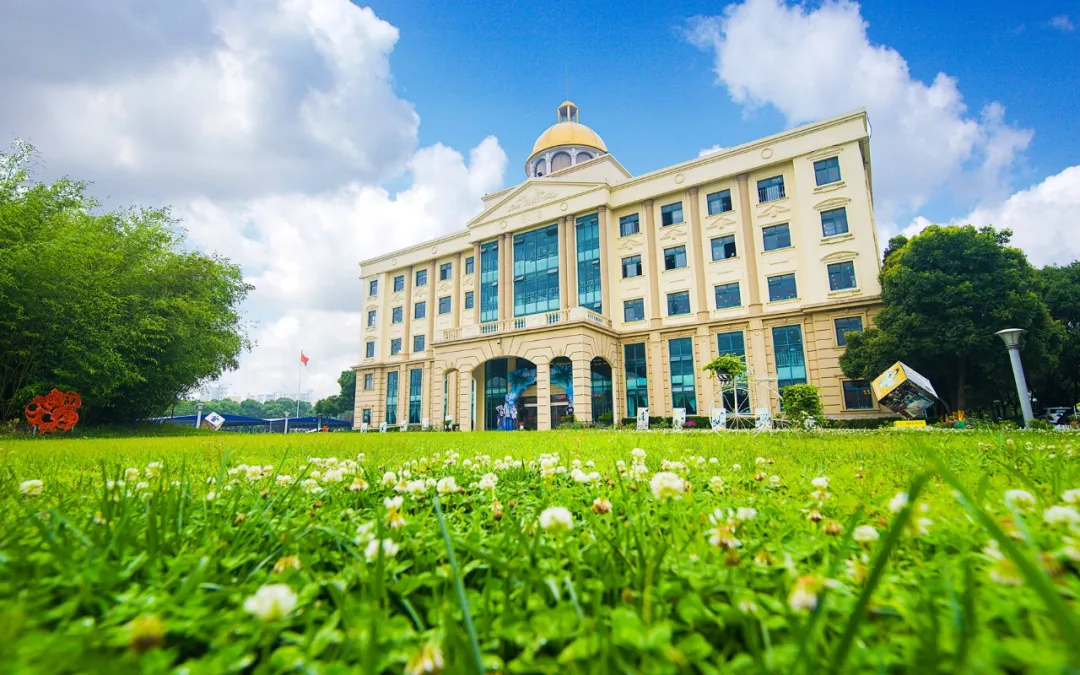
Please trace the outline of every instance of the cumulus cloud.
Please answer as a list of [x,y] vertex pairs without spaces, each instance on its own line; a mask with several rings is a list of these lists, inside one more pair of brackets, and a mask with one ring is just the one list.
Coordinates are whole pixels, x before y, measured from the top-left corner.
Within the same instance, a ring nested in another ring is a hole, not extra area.
[[1072,32],[1075,30],[1075,26],[1071,20],[1067,15],[1059,15],[1054,17],[1050,21],[1050,26],[1063,32]]
[[702,157],[724,151],[726,148],[718,144],[699,150],[698,157]]
[[789,5],[780,0],[748,0],[727,6],[722,15],[693,19],[687,32],[691,42],[714,53],[717,80],[727,88],[732,99],[749,110],[769,105],[780,111],[792,126],[865,106],[871,123],[877,220],[888,229],[926,203],[941,186],[959,200],[975,203],[992,196],[1005,197],[1017,156],[1028,146],[1033,132],[1007,124],[1002,105],[993,102],[974,116],[969,113],[954,78],[940,72],[929,84],[913,77],[904,58],[896,50],[870,42],[858,4],[845,0],[827,0],[819,6]]

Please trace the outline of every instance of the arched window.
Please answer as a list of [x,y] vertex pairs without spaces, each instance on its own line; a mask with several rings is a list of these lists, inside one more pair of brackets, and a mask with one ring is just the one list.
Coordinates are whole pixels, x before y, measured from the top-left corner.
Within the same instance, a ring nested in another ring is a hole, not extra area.
[[579,152],[576,156],[576,161],[575,163],[579,164],[587,161],[592,159],[592,155],[587,152]]
[[602,357],[596,357],[590,362],[591,388],[591,397],[593,421],[600,424],[611,424],[613,419],[612,368]]
[[546,163],[544,158],[540,158],[535,162],[533,175],[536,177],[542,177],[545,173],[545,165]]
[[558,152],[553,157],[551,163],[551,172],[555,172],[567,168],[571,166],[571,158],[568,152]]

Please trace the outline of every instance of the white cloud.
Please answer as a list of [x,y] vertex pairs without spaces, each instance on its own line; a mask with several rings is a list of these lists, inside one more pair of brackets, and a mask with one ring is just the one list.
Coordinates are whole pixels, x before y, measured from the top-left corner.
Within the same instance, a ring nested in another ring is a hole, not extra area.
[[724,151],[726,148],[718,144],[699,150],[698,157],[703,157],[707,155],[713,154]]
[[1071,20],[1067,15],[1059,15],[1054,17],[1050,21],[1050,26],[1063,32],[1072,32],[1075,30],[1075,26]]
[[1007,125],[1001,104],[988,104],[977,117],[969,115],[955,79],[941,72],[928,84],[913,78],[903,57],[893,49],[870,42],[858,5],[846,0],[828,0],[814,8],[799,4],[790,6],[780,0],[746,0],[726,7],[722,16],[694,19],[688,34],[692,43],[714,52],[717,80],[727,87],[733,100],[749,110],[763,106],[776,107],[792,125],[826,117],[859,107],[866,107],[872,127],[872,150],[877,221],[892,230],[900,219],[922,207],[942,185],[957,199],[974,203],[995,196],[1001,198],[1008,194],[1008,182],[1018,154],[1027,147],[1033,132]]

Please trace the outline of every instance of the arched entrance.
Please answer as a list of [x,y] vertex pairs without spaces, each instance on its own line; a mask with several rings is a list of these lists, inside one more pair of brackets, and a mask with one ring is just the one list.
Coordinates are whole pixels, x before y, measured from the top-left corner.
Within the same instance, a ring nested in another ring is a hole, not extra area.
[[590,363],[590,388],[593,422],[597,424],[608,425],[613,424],[614,407],[613,403],[612,370],[611,365],[601,357],[594,357]]
[[570,359],[566,357],[557,357],[551,361],[549,367],[550,393],[550,410],[551,428],[556,428],[561,423],[569,420],[574,413],[573,402],[573,365]]
[[535,364],[526,359],[517,357],[501,357],[486,361],[473,371],[473,383],[475,394],[473,403],[475,427],[487,430],[516,430],[523,429],[535,430],[537,426],[536,399],[536,386],[537,372]]

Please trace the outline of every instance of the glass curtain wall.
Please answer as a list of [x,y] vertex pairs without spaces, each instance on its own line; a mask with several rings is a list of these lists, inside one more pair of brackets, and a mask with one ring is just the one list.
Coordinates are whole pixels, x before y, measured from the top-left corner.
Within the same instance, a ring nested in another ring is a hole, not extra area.
[[414,369],[410,370],[409,393],[409,409],[408,422],[411,424],[421,424],[422,393],[422,387],[423,369]]
[[627,417],[636,417],[640,408],[648,408],[647,369],[645,343],[625,344],[624,353],[626,372]]
[[514,236],[514,317],[558,310],[560,305],[559,288],[559,266],[558,225],[554,224],[549,226]]
[[592,214],[577,218],[576,223],[577,268],[579,305],[598,313],[602,313],[601,298],[601,277],[598,214]]
[[481,246],[481,261],[480,284],[481,293],[480,302],[480,322],[498,321],[499,314],[498,299],[499,259],[498,240],[486,243]]
[[386,423],[389,425],[397,424],[398,388],[398,383],[399,371],[389,371],[387,375],[386,404]]
[[507,373],[508,363],[506,358],[498,358],[487,361],[484,365],[485,369],[484,388],[484,430],[498,430],[499,419],[497,407],[505,404],[507,389]]
[[613,405],[612,372],[611,366],[602,357],[597,357],[592,360],[590,365],[592,416],[595,423],[611,424],[613,420]]

